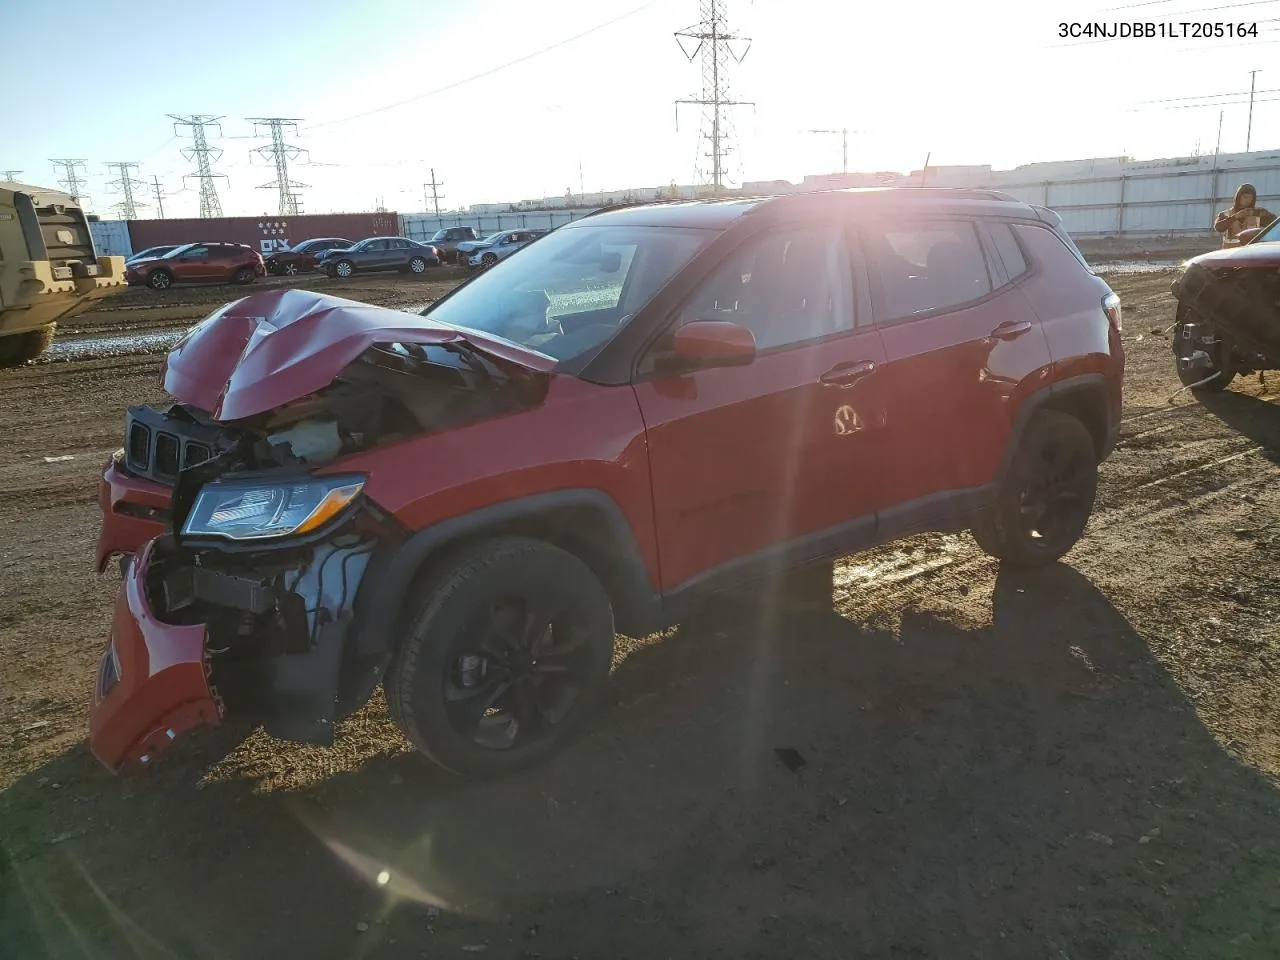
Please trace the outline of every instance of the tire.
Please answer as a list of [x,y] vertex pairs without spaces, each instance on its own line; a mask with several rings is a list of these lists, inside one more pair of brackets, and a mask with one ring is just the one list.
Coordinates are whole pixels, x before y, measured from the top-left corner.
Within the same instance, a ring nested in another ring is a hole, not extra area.
[[12,335],[0,337],[0,367],[14,366],[24,364],[41,356],[50,345],[54,337],[56,324],[49,324],[38,329]]
[[408,265],[409,272],[419,275],[423,274],[426,270],[427,264],[426,260],[421,257],[414,257],[409,260]]
[[231,277],[231,283],[242,285],[253,283],[255,276],[253,268],[249,267],[240,267],[235,270]]
[[295,276],[300,272],[297,264],[293,262],[287,262],[280,269],[282,274],[286,276]]
[[490,253],[484,253],[481,258],[481,266],[484,268],[489,268],[498,262],[498,258],[496,254]]
[[165,269],[156,269],[149,274],[146,282],[147,286],[154,290],[164,290],[170,288],[173,284],[173,276],[169,270]]
[[334,264],[330,271],[330,275],[343,279],[349,279],[355,272],[354,264],[348,260],[341,260]]
[[[541,761],[562,746],[596,706],[606,685],[613,655],[614,621],[609,597],[592,571],[578,557],[545,542],[524,538],[503,538],[483,542],[446,560],[427,574],[417,595],[425,598],[387,673],[384,686],[391,715],[410,742],[436,764],[457,775],[482,777],[506,774]],[[556,627],[574,634],[554,655]],[[529,638],[533,648],[550,638],[551,648],[529,655]],[[510,652],[524,644],[523,654]],[[527,629],[529,622],[546,628]],[[548,608],[556,613],[546,620]]]
[[1058,411],[1045,410],[1035,414],[1023,434],[995,503],[980,512],[971,531],[982,551],[1012,566],[1033,567],[1055,563],[1078,542],[1089,520],[1096,495],[1098,476],[1097,450],[1090,432],[1077,418]]
[[[1173,333],[1172,344],[1178,378],[1183,386],[1189,386],[1205,379],[1207,375],[1203,370],[1185,370],[1180,362],[1180,347],[1184,325],[1191,318],[1190,309],[1185,302],[1180,302],[1176,315],[1176,322]],[[1219,343],[1213,350],[1211,354],[1212,365],[1210,369],[1216,371],[1216,375],[1213,379],[1194,388],[1193,392],[1220,392],[1226,389],[1235,377],[1235,370],[1225,367],[1222,361],[1223,344]]]

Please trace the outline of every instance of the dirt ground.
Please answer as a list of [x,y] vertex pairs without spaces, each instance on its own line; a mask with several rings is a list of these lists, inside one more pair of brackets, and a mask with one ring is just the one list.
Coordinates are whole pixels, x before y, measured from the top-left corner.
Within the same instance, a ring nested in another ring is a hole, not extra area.
[[[377,702],[341,726],[331,751],[220,730],[186,737],[146,775],[110,776],[86,752],[87,702],[119,578],[92,574],[98,469],[118,443],[126,404],[158,400],[158,356],[36,364],[0,376],[0,957],[109,958],[733,957],[928,958],[1273,958],[1280,955],[1280,580],[1280,374],[1268,394],[1250,377],[1216,398],[1166,400],[1177,386],[1170,353],[1168,273],[1112,276],[1124,301],[1128,363],[1124,436],[1103,470],[1100,502],[1086,538],[1058,567],[1016,576],[979,554],[968,536],[921,536],[841,563],[834,609],[725,606],[666,634],[628,643],[605,707],[582,738],[548,764],[500,782],[468,784],[439,775],[409,750]],[[126,306],[149,311],[146,324],[190,323],[225,292],[160,306],[132,293]],[[347,294],[419,303],[423,285],[393,279]],[[71,329],[133,325],[121,309],[99,312]],[[775,751],[794,750],[806,762],[793,771]]]

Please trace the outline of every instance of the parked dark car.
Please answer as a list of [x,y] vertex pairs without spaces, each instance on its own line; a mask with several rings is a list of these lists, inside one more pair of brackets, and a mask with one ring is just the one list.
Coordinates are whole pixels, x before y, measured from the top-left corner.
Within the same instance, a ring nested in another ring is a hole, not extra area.
[[808,568],[803,586],[833,596],[833,559],[909,534],[971,529],[979,547],[1012,567],[1048,566],[1068,552],[1086,530],[1103,462],[1118,437],[1124,363],[1120,301],[1075,248],[1056,214],[995,192],[912,188],[641,206],[590,215],[560,228],[413,315],[294,289],[271,289],[218,309],[170,352],[162,376],[169,403],[128,409],[125,444],[102,476],[99,570],[114,552],[130,553],[95,681],[89,747],[108,768],[147,763],[189,728],[233,718],[287,738],[332,744],[335,722],[361,708],[381,683],[390,712],[410,742],[441,766],[461,774],[500,774],[542,759],[564,744],[608,694],[616,633],[639,638],[685,618],[708,593],[746,585],[768,597],[784,572]]
[[1176,303],[1173,349],[1181,382],[1199,393],[1225,390],[1237,374],[1260,373],[1280,369],[1280,327],[1277,323],[1280,300],[1280,218],[1265,228],[1253,231],[1242,245],[1215,250],[1190,259],[1181,265],[1171,286]]
[[450,263],[456,263],[461,259],[458,248],[458,244],[473,242],[480,240],[480,234],[475,228],[466,225],[439,229],[427,242],[431,245],[436,247],[443,262]]
[[440,266],[441,260],[436,247],[403,237],[374,237],[359,242],[344,250],[332,250],[316,255],[316,269],[326,273],[331,277],[347,278],[358,272],[398,271],[421,274],[430,266]]
[[268,273],[275,275],[290,276],[314,270],[317,255],[329,251],[350,248],[354,242],[343,238],[318,238],[303,241],[290,248],[273,252],[265,258],[264,263]]
[[127,266],[126,278],[129,285],[144,285],[157,290],[167,289],[176,283],[227,283],[248,284],[266,273],[261,255],[247,245],[224,243],[192,243],[180,246],[160,257],[134,261]]

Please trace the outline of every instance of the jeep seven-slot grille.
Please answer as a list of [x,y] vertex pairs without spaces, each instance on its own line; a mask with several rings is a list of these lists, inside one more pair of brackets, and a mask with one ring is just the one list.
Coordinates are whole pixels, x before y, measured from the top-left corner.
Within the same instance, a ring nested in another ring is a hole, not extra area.
[[[189,433],[208,434],[216,429],[168,417],[160,411],[146,408],[134,408],[128,412],[125,451],[125,466],[130,473],[165,482],[175,481],[179,471],[210,459],[215,453],[213,443],[189,437]],[[139,419],[144,416],[153,421],[150,425]]]

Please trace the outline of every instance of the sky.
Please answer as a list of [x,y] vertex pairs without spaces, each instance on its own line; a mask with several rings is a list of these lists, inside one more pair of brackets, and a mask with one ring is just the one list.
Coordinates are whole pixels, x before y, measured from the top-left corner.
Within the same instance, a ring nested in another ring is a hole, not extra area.
[[[226,216],[275,213],[274,167],[249,152],[265,142],[246,117],[297,117],[299,134],[288,142],[307,151],[289,166],[308,214],[375,208],[420,213],[431,169],[442,184],[442,208],[587,192],[694,182],[700,153],[698,107],[675,107],[674,100],[699,96],[702,75],[673,35],[700,20],[698,0],[446,0],[308,0],[292,18],[259,1],[221,0],[216,5],[172,4],[146,29],[101,3],[3,0],[5,31],[32,43],[7,43],[0,64],[0,89],[31,87],[23,78],[45,77],[30,98],[8,97],[0,139],[0,169],[22,169],[19,179],[50,187],[59,179],[50,158],[84,158],[91,210],[107,217],[118,200],[106,162],[137,161],[139,180],[160,179],[167,217],[198,213],[197,183],[167,114],[221,115],[218,193]],[[1245,149],[1250,71],[1258,69],[1251,141],[1254,150],[1280,147],[1280,37],[1280,0],[1062,0],[1049,6],[1010,0],[869,5],[839,0],[720,0],[744,56],[728,70],[731,96],[754,105],[734,108],[730,184],[840,171],[840,136],[805,131],[848,128],[849,169],[910,171],[923,165],[990,164],[999,170],[1034,161],[1125,155],[1141,159],[1214,151],[1222,112],[1221,150]],[[1119,21],[1257,23],[1256,39],[1060,39],[1058,24]]]

